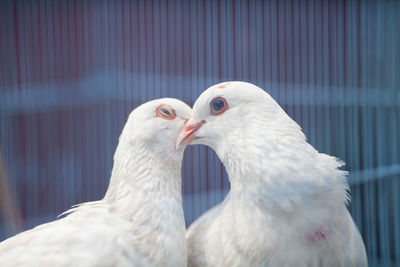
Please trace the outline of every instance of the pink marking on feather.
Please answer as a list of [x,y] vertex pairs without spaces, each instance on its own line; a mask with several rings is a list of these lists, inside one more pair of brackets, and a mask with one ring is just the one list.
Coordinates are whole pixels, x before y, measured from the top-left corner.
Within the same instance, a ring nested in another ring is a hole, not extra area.
[[319,241],[327,238],[325,232],[323,228],[325,227],[321,226],[317,231],[310,233],[306,234],[306,238],[310,243],[314,244]]
[[227,87],[230,83],[231,82],[225,82],[227,83],[223,83],[218,86],[217,87],[217,88],[221,88],[222,89]]

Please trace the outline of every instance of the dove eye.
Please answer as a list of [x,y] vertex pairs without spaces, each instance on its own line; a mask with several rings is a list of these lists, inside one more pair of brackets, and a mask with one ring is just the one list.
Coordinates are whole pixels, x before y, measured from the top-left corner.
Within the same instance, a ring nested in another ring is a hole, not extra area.
[[229,107],[225,99],[221,97],[215,97],[210,103],[210,111],[212,115],[219,115],[225,112]]
[[158,106],[156,110],[156,116],[163,119],[169,120],[173,120],[176,116],[176,114],[173,108],[168,105],[164,104]]

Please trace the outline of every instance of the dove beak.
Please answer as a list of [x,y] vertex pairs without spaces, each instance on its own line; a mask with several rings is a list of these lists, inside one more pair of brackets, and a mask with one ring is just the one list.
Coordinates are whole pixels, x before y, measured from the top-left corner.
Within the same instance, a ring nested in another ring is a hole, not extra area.
[[196,138],[195,132],[206,122],[204,120],[200,121],[192,118],[186,123],[185,127],[179,135],[176,141],[176,149],[177,149],[182,146],[186,146],[187,145]]

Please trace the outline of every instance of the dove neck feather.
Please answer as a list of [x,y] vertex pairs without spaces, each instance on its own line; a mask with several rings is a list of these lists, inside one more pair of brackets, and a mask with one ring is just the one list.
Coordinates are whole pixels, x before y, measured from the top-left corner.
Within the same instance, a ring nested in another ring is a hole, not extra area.
[[175,151],[173,141],[168,148],[168,142],[160,143],[150,135],[146,136],[142,133],[132,132],[122,132],[114,157],[114,164],[108,189],[103,200],[107,205],[110,213],[124,220],[130,225],[125,234],[129,239],[136,253],[145,257],[152,266],[186,266],[187,257],[186,255],[185,224],[182,205],[181,188],[181,174],[180,174],[183,151]]
[[299,126],[283,112],[279,119],[266,121],[261,119],[253,120],[249,117],[247,127],[240,127],[237,131],[233,131],[228,137],[224,139],[216,149],[217,153],[226,167],[231,185],[231,195],[247,196],[264,207],[269,206],[275,207],[279,206],[291,209],[303,204],[319,195],[326,195],[325,200],[334,205],[341,205],[347,201],[347,183],[346,172],[337,169],[343,164],[335,158],[318,152],[308,143]]
[[156,205],[174,205],[177,209],[181,209],[181,176],[180,172],[183,154],[183,151],[171,151],[171,153],[167,153],[165,148],[160,147],[152,143],[139,140],[128,141],[121,137],[120,142],[116,150],[114,157],[114,164],[109,186],[104,199],[112,205],[114,211],[129,216],[133,216],[137,209],[147,208]]

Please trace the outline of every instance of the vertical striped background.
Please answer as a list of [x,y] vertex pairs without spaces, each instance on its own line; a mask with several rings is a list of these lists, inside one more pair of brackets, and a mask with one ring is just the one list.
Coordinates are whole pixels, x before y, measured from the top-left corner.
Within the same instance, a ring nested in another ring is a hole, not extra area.
[[[346,169],[350,171],[352,202],[349,208],[364,238],[371,266],[400,266],[400,24],[400,1],[391,0],[323,1],[316,0],[304,1],[175,1],[170,0],[128,1],[36,1],[18,1],[2,0],[0,7],[0,241],[18,231],[50,220],[73,204],[101,198],[106,190],[117,140],[129,112],[139,104],[151,99],[168,96],[179,98],[191,105],[206,87],[225,80],[242,80],[252,82],[267,90],[302,127],[309,140],[318,150],[342,158],[347,164]],[[229,187],[225,171],[213,151],[197,146],[186,150],[183,171],[183,186],[185,215],[188,225],[206,210],[222,200]]]

